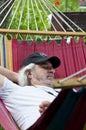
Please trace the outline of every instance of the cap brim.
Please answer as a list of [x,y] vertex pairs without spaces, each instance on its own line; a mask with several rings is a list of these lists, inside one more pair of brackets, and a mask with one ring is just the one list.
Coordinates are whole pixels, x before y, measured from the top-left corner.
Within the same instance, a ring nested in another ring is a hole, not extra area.
[[34,62],[36,63],[40,63],[48,61],[50,61],[51,65],[52,63],[53,68],[56,68],[60,66],[60,62],[61,63],[59,58],[55,56],[51,57],[48,58],[46,57],[40,59]]
[[54,56],[52,57],[51,57],[48,59],[51,63],[53,67],[54,68],[55,68],[59,67],[61,63],[59,58],[55,56]]

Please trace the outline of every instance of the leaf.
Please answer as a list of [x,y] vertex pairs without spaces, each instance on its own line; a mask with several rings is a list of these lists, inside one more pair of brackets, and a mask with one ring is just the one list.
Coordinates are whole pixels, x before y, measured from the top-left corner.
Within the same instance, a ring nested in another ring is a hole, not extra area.
[[4,130],[4,129],[0,123],[0,130]]

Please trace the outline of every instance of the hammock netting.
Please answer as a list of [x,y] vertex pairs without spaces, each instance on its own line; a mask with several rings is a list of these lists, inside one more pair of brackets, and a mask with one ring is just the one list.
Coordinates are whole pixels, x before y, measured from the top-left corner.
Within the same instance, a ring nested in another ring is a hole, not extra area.
[[[57,36],[52,37],[49,35],[47,36],[46,37],[47,31],[53,30],[54,32],[57,31],[61,31],[65,32],[69,30],[69,31],[73,32],[77,32],[75,31],[77,30],[81,32],[83,32],[85,31],[83,27],[83,29],[79,26],[75,22],[70,19],[56,7],[54,3],[56,1],[52,0],[5,0],[5,1],[3,0],[3,2],[1,2],[0,9],[0,17],[1,15],[0,22],[0,28],[13,29],[15,29],[15,34],[5,32],[7,36],[12,37],[10,38],[14,37],[18,39],[31,39],[29,40],[38,39],[42,39],[40,40],[46,39],[50,39],[55,38],[53,39],[58,39],[61,37],[60,34]],[[41,35],[33,35],[35,34],[34,32],[31,36],[28,31],[30,31],[31,30],[42,31],[46,32],[45,35],[45,36]],[[21,33],[17,33],[16,30],[18,31],[19,30],[27,30],[26,34],[29,34],[27,35],[22,34],[21,35],[22,31],[19,32]],[[53,21],[54,19],[55,23],[54,25]],[[64,1],[61,3],[64,4]],[[65,35],[66,37],[66,34]]]

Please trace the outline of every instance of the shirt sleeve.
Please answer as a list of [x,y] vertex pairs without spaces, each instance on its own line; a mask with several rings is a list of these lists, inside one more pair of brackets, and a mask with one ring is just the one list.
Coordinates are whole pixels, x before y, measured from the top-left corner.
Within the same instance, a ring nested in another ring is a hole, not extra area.
[[5,77],[4,79],[4,83],[2,87],[0,89],[0,98],[4,98],[5,96],[5,98],[11,93],[13,93],[11,92],[17,90],[14,88],[18,87],[18,85],[14,83]]

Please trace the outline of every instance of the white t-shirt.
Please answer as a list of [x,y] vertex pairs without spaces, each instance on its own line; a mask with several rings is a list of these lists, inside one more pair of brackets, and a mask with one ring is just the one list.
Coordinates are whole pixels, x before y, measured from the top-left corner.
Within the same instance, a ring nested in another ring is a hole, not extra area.
[[[31,126],[31,125],[35,123],[36,120],[40,117],[39,106],[42,102],[46,100],[52,102],[58,94],[54,89],[44,86],[28,86],[22,87],[12,82],[6,78],[4,80],[4,84],[2,88],[0,88],[0,98],[2,99],[8,110],[10,112],[16,122],[17,122],[18,126],[22,129],[20,130],[25,130]],[[52,93],[54,94],[51,94]]]

